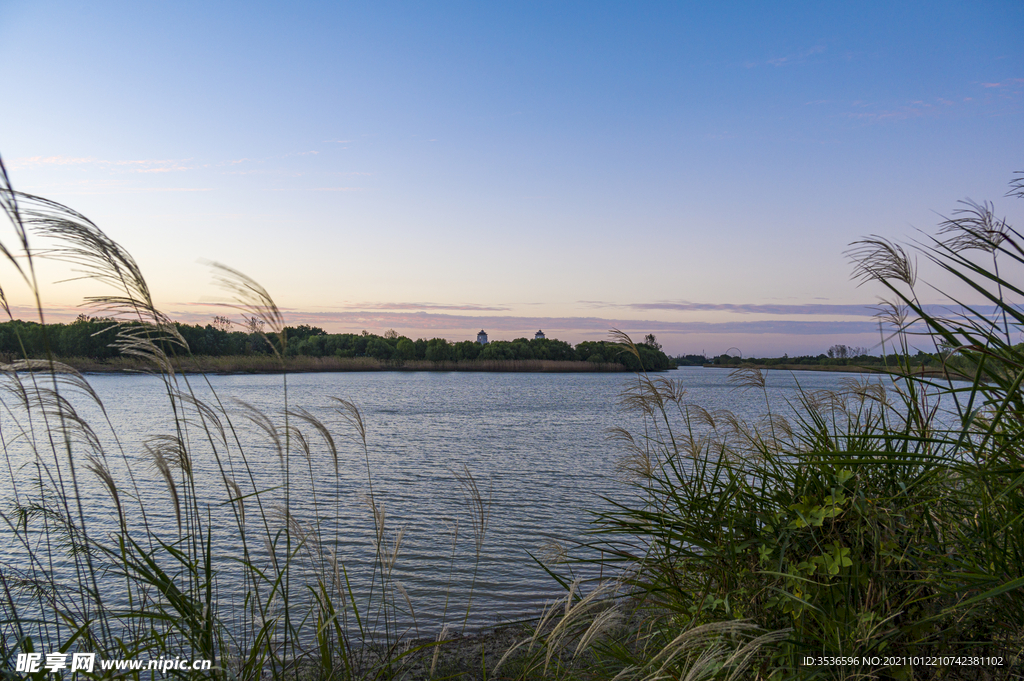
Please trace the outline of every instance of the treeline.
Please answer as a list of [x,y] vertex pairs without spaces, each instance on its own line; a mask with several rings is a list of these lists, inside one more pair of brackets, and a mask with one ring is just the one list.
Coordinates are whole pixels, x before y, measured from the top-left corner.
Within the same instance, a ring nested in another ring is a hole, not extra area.
[[[583,361],[602,364],[620,364],[631,370],[641,369],[640,362],[620,345],[604,341],[586,341],[574,346],[561,340],[520,338],[512,341],[495,341],[482,345],[470,340],[452,343],[442,338],[412,340],[391,330],[382,336],[365,332],[358,334],[329,334],[322,328],[306,325],[285,327],[283,334],[262,334],[254,322],[247,331],[231,330],[225,324],[204,326],[183,324],[175,325],[193,355],[214,357],[280,353],[286,356],[357,358],[368,357],[387,362],[422,360],[445,362],[481,360],[534,360]],[[82,317],[70,324],[41,324],[16,320],[0,324],[0,354],[5,361],[22,358],[45,358],[48,350],[55,357],[78,357],[102,360],[119,356],[119,350],[112,346],[117,332],[112,321]],[[648,342],[637,344],[644,370],[656,371],[669,369],[675,366],[652,337],[648,335]],[[166,345],[166,351],[180,353],[181,349]]]
[[939,355],[919,351],[914,355],[908,356],[894,353],[882,356],[868,354],[868,348],[841,345],[832,345],[826,353],[790,357],[787,353],[783,357],[767,358],[743,358],[728,354],[711,357],[700,354],[681,355],[672,360],[679,366],[727,366],[750,365],[771,367],[782,365],[879,367],[886,366],[895,367],[904,365],[909,360],[912,365],[926,367],[940,367],[944,363]]
[[[830,358],[826,354],[794,356],[785,355],[781,357],[769,358],[750,357],[746,358],[724,354],[719,356],[709,357],[702,355],[685,355],[673,358],[676,366],[733,366],[746,365],[767,366],[790,365],[827,366],[895,366],[905,363],[908,357],[894,353],[886,356],[868,355],[859,355],[842,358]],[[941,361],[938,356],[922,352],[910,357],[912,364],[926,366],[941,366]]]
[[[831,358],[826,354],[819,355],[787,356],[772,358],[743,358],[727,355],[722,355],[709,359],[705,364],[720,366],[734,366],[742,364],[749,364],[761,366],[790,365],[831,366],[896,366],[906,362],[907,357],[899,354],[893,354],[885,356],[859,355],[842,358]],[[911,358],[913,363],[926,365],[932,363],[932,356],[925,353],[919,353]],[[936,366],[940,362],[935,360]]]
[[688,354],[678,356],[673,359],[677,366],[702,366],[711,362],[711,360],[703,354]]

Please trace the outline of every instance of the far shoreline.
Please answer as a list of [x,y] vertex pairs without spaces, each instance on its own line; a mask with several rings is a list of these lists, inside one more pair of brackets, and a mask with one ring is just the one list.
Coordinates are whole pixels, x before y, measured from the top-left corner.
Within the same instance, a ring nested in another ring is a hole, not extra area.
[[[555,360],[475,360],[445,361],[415,360],[393,361],[362,357],[351,358],[302,356],[281,358],[263,355],[244,356],[207,356],[170,358],[175,371],[184,374],[242,375],[249,374],[320,373],[351,372],[471,372],[494,373],[621,373],[629,371],[623,364],[602,362]],[[125,374],[152,373],[156,366],[142,358],[122,356],[103,360],[79,357],[54,358],[55,363],[69,367],[80,373],[97,374]],[[48,366],[45,360],[36,359],[35,370],[46,370]]]
[[[778,364],[768,365],[748,363],[724,365],[708,364],[698,365],[703,368],[736,370],[742,368],[755,368],[765,370],[807,371],[852,373],[894,375],[907,375],[907,372],[880,367],[874,367],[854,365],[815,365],[793,364]],[[910,375],[935,378],[950,378],[956,380],[971,380],[971,378],[940,369],[916,367],[912,367]]]
[[[205,356],[170,358],[175,371],[184,374],[234,375],[362,372],[449,372],[508,373],[624,373],[629,371],[628,367],[617,363],[574,360],[471,360],[450,361],[410,360],[380,360],[368,357],[327,357],[297,356],[282,358],[264,355],[240,355],[236,356]],[[129,374],[152,373],[155,366],[142,358],[121,356],[108,359],[77,357],[54,358],[54,362],[84,374]],[[724,365],[711,363],[674,366],[666,371],[690,367],[731,370],[753,368],[768,370],[829,372],[891,375],[900,373],[881,367],[855,365],[765,364],[745,363]],[[965,377],[932,368],[916,368],[911,372],[916,376],[970,380]],[[46,360],[34,359],[35,370],[47,370]],[[26,366],[16,370],[27,370]]]

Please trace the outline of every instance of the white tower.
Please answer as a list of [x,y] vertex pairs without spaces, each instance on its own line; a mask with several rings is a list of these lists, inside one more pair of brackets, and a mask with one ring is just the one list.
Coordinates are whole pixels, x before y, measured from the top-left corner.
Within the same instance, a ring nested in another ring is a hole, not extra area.
[[486,345],[488,342],[488,338],[486,332],[482,329],[477,336],[477,342],[482,345]]

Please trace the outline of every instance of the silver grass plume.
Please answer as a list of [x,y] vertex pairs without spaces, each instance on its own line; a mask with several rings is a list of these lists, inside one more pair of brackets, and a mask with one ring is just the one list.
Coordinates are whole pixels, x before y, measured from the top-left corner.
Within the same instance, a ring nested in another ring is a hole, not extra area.
[[881,299],[879,305],[872,307],[875,311],[874,317],[880,321],[887,324],[897,331],[902,331],[911,325],[907,322],[910,316],[908,307],[900,302]]
[[232,496],[229,501],[236,504],[239,512],[241,526],[245,527],[245,518],[244,495],[241,488],[236,481],[224,475],[224,482],[229,489]]
[[148,442],[145,447],[153,458],[153,462],[158,471],[164,479],[168,487],[174,506],[179,533],[183,530],[181,507],[180,499],[171,468],[171,463],[166,456],[166,450],[159,444],[151,445]]
[[965,250],[980,250],[991,253],[996,251],[1009,237],[1010,230],[1005,218],[999,218],[995,216],[993,203],[988,202],[976,203],[969,200],[959,202],[966,208],[954,210],[953,217],[942,222],[939,226],[939,233],[948,236],[941,242],[956,253]]
[[29,230],[53,242],[53,247],[37,251],[37,256],[70,264],[77,276],[70,280],[91,279],[111,287],[118,293],[85,297],[85,304],[94,309],[100,317],[109,319],[118,332],[113,344],[122,354],[139,356],[154,362],[165,373],[172,368],[161,343],[166,343],[187,350],[187,344],[172,320],[156,308],[148,284],[133,257],[85,216],[61,204],[37,196],[15,192],[10,194],[5,207],[11,217],[10,202],[20,198],[12,218],[19,220],[22,230]]
[[108,468],[100,458],[92,455],[87,455],[87,469],[93,472],[101,481],[106,487],[115,503],[120,525],[123,531],[126,529],[126,522],[117,486]]
[[1007,196],[1013,196],[1019,198],[1024,198],[1024,171],[1017,171],[1013,174],[1020,176],[1013,179],[1010,183],[1010,189],[1007,193]]
[[285,451],[283,441],[280,432],[273,422],[264,412],[250,404],[234,397],[232,401],[239,407],[243,417],[256,426],[265,433],[273,444],[276,452],[283,466],[285,462]]
[[263,329],[265,327],[282,339],[282,350],[284,339],[284,320],[283,316],[267,290],[250,277],[233,268],[217,262],[208,263],[212,269],[215,283],[231,295],[231,299],[223,304],[243,313],[244,317],[253,321],[253,330],[260,334],[268,343],[275,355],[280,356],[277,347],[270,343]]
[[331,453],[336,476],[340,473],[339,466],[339,461],[337,448],[333,437],[329,430],[323,422],[305,409],[300,407],[290,409],[288,413],[292,417],[304,422],[314,428],[327,445]]
[[759,368],[755,366],[742,366],[732,371],[731,371],[728,378],[729,382],[734,384],[736,390],[745,392],[751,389],[758,389],[763,390],[766,386],[766,381],[764,372]]
[[860,285],[871,281],[900,281],[913,289],[916,283],[916,265],[903,247],[877,235],[872,236],[852,243],[846,254],[854,263],[852,278],[860,281]]
[[175,389],[172,393],[176,399],[184,405],[191,405],[195,410],[199,418],[198,425],[208,432],[211,426],[217,437],[217,441],[227,447],[227,432],[220,416],[221,410],[213,407],[189,392]]
[[[28,257],[28,267],[32,267],[31,255],[27,233],[22,218],[17,194],[12,187],[5,167],[0,157],[0,207],[7,216],[15,230],[16,237],[21,252]],[[35,290],[31,273],[26,271],[22,266],[20,260],[4,243],[0,241],[0,252],[16,270],[22,278]],[[2,288],[0,288],[0,304],[9,318],[13,318]]]
[[335,411],[340,414],[347,423],[354,428],[361,441],[365,444],[366,440],[366,429],[365,424],[356,405],[350,401],[341,398],[333,397],[329,398],[336,403]]
[[480,556],[484,544],[492,498],[490,492],[485,502],[476,481],[466,464],[463,464],[463,474],[451,471],[462,488],[463,493],[470,515],[473,532],[476,555]]
[[121,292],[117,295],[89,297],[85,299],[104,316],[123,321],[134,321],[162,326],[171,321],[156,309],[147,282],[133,257],[85,216],[63,205],[40,197],[19,193],[22,203],[20,214],[26,227],[55,242],[55,246],[39,252],[40,256],[68,263],[76,267],[77,279],[91,279],[104,283]]

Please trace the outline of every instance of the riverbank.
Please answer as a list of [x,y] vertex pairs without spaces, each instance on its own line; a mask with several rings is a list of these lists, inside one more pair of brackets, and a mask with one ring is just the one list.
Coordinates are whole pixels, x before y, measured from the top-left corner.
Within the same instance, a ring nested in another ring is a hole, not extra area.
[[[236,374],[400,371],[564,373],[602,373],[627,371],[624,365],[604,362],[539,360],[468,360],[435,362],[427,360],[380,360],[368,357],[340,358],[335,356],[321,357],[301,356],[281,358],[265,355],[241,355],[237,356],[199,356],[172,359],[175,369],[182,373]],[[153,364],[141,358],[123,356],[103,360],[80,357],[57,358],[59,362],[84,373],[135,373],[152,371]]]

